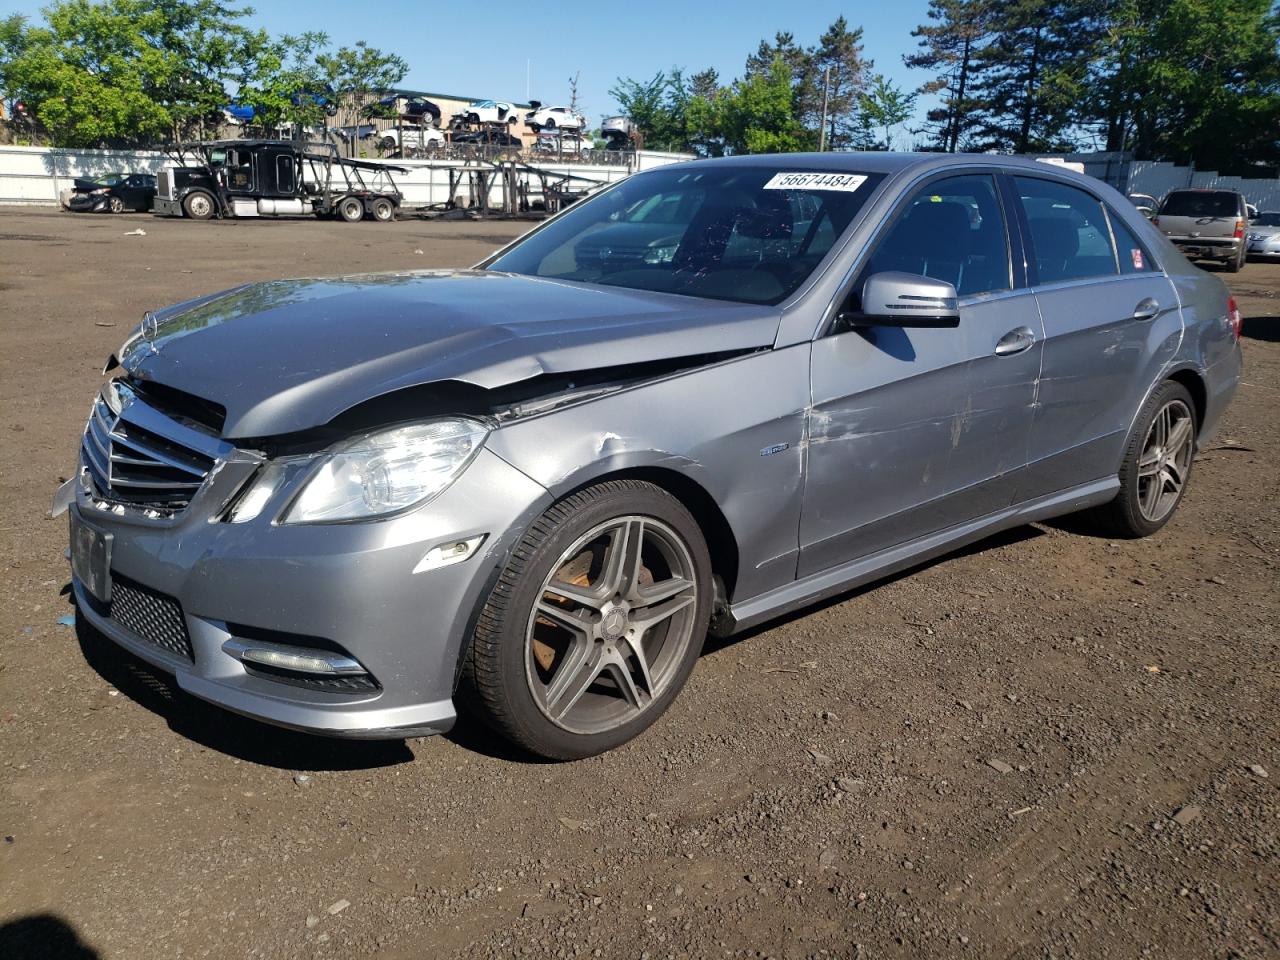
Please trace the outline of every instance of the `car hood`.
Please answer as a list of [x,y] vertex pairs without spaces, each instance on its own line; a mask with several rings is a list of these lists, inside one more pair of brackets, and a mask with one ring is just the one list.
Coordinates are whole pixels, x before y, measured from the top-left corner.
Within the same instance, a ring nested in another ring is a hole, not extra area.
[[444,381],[462,381],[488,390],[534,377],[772,346],[778,330],[779,309],[485,271],[429,271],[255,283],[150,313],[118,353],[120,363],[133,376],[181,390],[225,407],[224,437],[232,438],[276,436],[322,425],[356,404],[403,388]]
[[1250,225],[1246,232],[1251,235],[1270,237],[1280,235],[1280,226],[1262,225]]

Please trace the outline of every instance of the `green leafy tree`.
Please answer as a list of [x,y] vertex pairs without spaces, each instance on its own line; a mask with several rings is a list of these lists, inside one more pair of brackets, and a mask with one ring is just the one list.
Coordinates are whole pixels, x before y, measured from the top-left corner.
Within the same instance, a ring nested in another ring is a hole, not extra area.
[[1113,5],[1098,42],[1088,85],[1087,115],[1106,150],[1132,150],[1140,158],[1166,159],[1244,173],[1252,162],[1280,162],[1280,19],[1271,0],[1121,0]]
[[917,94],[913,92],[907,92],[878,73],[872,79],[860,101],[862,114],[869,126],[878,126],[883,132],[885,150],[893,150],[892,132],[893,128],[908,121],[912,117]]
[[715,101],[716,128],[722,138],[726,152],[742,153],[791,152],[815,148],[816,138],[814,131],[803,126],[795,116],[794,103],[793,70],[780,55],[768,71],[751,73],[734,84],[731,89]]

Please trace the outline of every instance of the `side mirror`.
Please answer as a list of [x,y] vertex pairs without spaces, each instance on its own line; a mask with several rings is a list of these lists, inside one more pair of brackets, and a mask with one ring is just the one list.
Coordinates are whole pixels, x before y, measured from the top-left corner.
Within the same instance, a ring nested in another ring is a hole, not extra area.
[[955,327],[959,325],[958,294],[953,284],[918,275],[900,272],[882,272],[874,274],[866,280],[863,287],[860,312],[846,314],[846,322],[855,327],[882,326],[909,327]]

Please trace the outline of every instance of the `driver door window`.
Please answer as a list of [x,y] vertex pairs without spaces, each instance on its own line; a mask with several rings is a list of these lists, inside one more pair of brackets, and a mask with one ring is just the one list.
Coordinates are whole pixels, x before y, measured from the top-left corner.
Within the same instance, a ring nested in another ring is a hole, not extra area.
[[886,236],[882,239],[863,271],[862,280],[877,272],[896,271],[925,276],[953,284],[961,297],[1012,289],[1007,232],[994,178],[988,175],[965,175],[932,182],[914,193]]

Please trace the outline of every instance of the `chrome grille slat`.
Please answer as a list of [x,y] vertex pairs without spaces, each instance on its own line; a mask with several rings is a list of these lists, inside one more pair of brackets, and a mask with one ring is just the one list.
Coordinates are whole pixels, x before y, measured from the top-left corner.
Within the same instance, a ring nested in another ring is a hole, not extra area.
[[[202,477],[207,473],[207,469],[201,469],[188,464],[151,446],[135,437],[127,436],[119,432],[119,428],[111,433],[112,444],[119,444],[150,457],[152,461],[157,461],[168,466],[179,469],[196,476]],[[149,462],[148,467],[155,464]]]
[[138,507],[153,507],[172,512],[183,509],[202,487],[216,460],[209,450],[191,448],[192,432],[136,398],[130,391],[116,383],[109,403],[106,396],[97,397],[87,422],[82,443],[82,459],[95,496],[108,502]]

